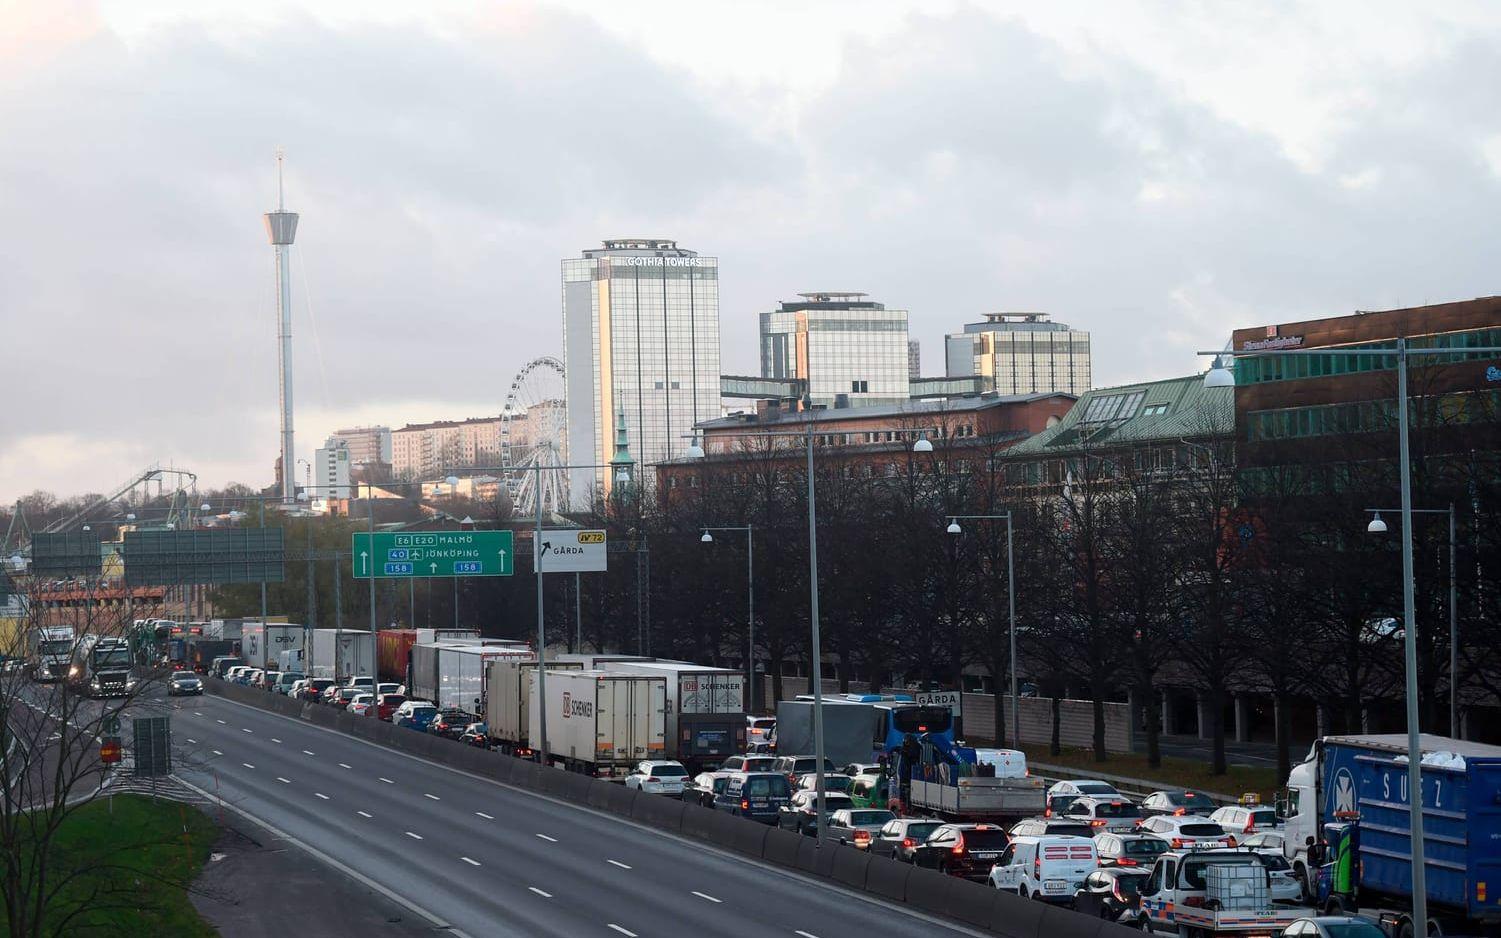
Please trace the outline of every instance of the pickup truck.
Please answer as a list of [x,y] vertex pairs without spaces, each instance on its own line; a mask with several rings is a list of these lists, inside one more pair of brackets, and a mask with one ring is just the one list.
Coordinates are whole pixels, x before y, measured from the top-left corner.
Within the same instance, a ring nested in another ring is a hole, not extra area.
[[1293,922],[1312,913],[1308,909],[1271,903],[1269,874],[1265,865],[1254,855],[1244,850],[1215,849],[1202,851],[1186,850],[1170,851],[1159,856],[1141,890],[1140,906],[1133,916],[1124,917],[1121,923],[1135,926],[1144,931],[1165,933],[1187,938],[1209,938],[1213,936],[1275,936]]

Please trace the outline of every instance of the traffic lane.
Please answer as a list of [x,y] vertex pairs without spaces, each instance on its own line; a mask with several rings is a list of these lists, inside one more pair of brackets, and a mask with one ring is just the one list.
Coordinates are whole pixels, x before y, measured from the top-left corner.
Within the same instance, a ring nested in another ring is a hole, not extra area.
[[[933,921],[899,907],[883,905],[823,883],[735,857],[571,805],[566,805],[274,714],[211,697],[210,726],[230,729],[229,738],[277,733],[286,746],[296,732],[298,746],[317,753],[331,765],[349,764],[367,776],[392,780],[366,795],[392,801],[398,811],[420,804],[420,810],[449,811],[472,832],[477,821],[493,828],[502,817],[522,839],[546,836],[567,860],[568,882],[576,882],[580,868],[595,876],[601,863],[635,872],[647,883],[635,883],[627,901],[638,906],[645,902],[641,888],[666,897],[662,908],[679,919],[700,903],[712,907],[711,926],[722,932],[728,922],[744,925],[747,934],[831,934],[855,927],[874,935],[908,935],[914,925],[934,934],[974,934],[968,930]],[[487,832],[505,850],[517,842],[503,828]],[[672,871],[672,884],[657,883],[662,871]],[[427,794],[444,799],[433,803]]]
[[63,798],[76,798],[96,790],[104,777],[105,768],[99,761],[100,704],[70,695],[64,698],[61,685],[36,685],[28,683],[11,688],[11,699],[16,705],[9,710],[10,728],[20,747],[13,758],[12,775],[13,790],[24,801],[35,804],[50,800],[60,781],[64,786]]
[[[723,930],[720,917],[707,913],[698,915],[668,894],[641,897],[638,882],[625,876],[629,868],[594,859],[602,880],[580,889],[580,866],[591,861],[577,849],[505,823],[505,811],[485,801],[492,822],[432,791],[417,795],[392,788],[375,776],[347,771],[326,748],[309,749],[320,740],[281,731],[275,724],[260,729],[195,716],[183,721],[184,730],[201,734],[190,739],[207,746],[215,783],[225,799],[281,827],[283,822],[318,848],[352,862],[361,872],[390,886],[389,871],[378,871],[363,858],[402,858],[394,864],[404,895],[424,897],[423,905],[458,927],[479,935],[493,933],[496,918],[526,923],[524,934],[580,934],[614,925],[639,932],[644,923],[676,922],[688,927]],[[323,841],[304,834],[315,818],[322,822]]]

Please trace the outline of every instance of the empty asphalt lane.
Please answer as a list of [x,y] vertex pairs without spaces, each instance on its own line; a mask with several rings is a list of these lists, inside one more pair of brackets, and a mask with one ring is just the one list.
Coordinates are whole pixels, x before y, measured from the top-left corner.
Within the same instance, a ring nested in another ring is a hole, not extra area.
[[205,753],[220,750],[191,780],[212,792],[215,780],[227,798],[285,831],[338,858],[473,935],[496,934],[507,926],[526,934],[590,935],[614,923],[643,936],[697,930],[729,935],[841,934],[857,929],[862,935],[973,934],[809,880],[578,808],[565,805],[266,712],[211,697],[175,713],[178,738],[191,735]]

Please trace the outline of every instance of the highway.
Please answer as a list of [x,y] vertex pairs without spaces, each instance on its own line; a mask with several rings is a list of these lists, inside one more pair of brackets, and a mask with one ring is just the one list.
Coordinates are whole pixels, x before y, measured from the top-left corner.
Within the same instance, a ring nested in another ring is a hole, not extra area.
[[297,721],[211,696],[172,700],[174,746],[196,756],[179,770],[179,776],[345,864],[459,932],[473,936],[644,936],[699,934],[814,938],[980,934],[975,932],[583,808],[566,805]]

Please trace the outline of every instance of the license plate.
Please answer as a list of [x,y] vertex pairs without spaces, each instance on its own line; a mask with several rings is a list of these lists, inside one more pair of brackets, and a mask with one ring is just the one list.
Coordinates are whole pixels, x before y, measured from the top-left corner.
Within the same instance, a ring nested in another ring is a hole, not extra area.
[[1063,881],[1059,880],[1048,880],[1043,883],[1045,891],[1054,892],[1063,890],[1067,884]]
[[999,856],[998,852],[976,852],[971,855],[976,859],[985,860],[994,860]]

